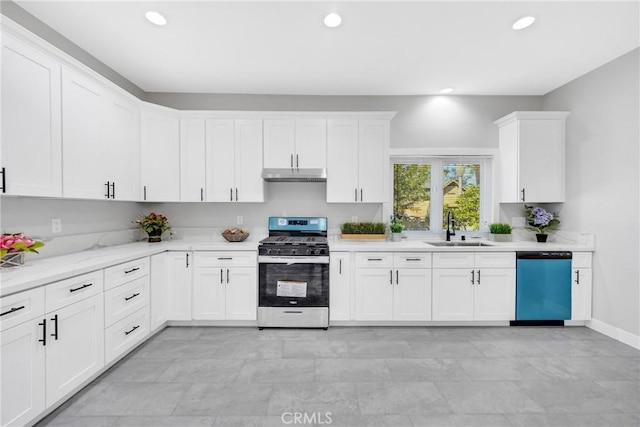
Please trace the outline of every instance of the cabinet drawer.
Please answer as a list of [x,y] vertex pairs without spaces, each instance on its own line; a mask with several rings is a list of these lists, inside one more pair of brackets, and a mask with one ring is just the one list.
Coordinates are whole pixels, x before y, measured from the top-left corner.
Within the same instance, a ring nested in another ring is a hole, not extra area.
[[94,272],[52,283],[45,287],[45,294],[46,312],[50,312],[84,299],[102,293],[104,286],[102,269]]
[[395,268],[431,268],[431,254],[417,253],[394,253],[394,257],[393,264]]
[[475,264],[475,254],[472,252],[437,252],[433,254],[433,260],[432,262],[433,268],[474,268]]
[[592,268],[592,252],[572,252],[572,268]]
[[147,306],[117,322],[105,330],[105,364],[109,363],[143,340],[149,334],[149,308]]
[[515,252],[490,252],[486,253],[475,253],[475,266],[478,268],[515,268],[516,264]]
[[356,264],[356,268],[393,268],[393,254],[384,252],[372,252],[370,253],[356,253],[355,260]]
[[111,267],[105,269],[105,290],[107,290],[148,275],[149,273],[149,258],[145,257]]
[[194,267],[226,267],[241,266],[252,267],[257,265],[257,254],[253,251],[241,251],[237,252],[196,252],[194,255]]
[[142,277],[126,284],[109,290],[105,292],[105,326],[109,326],[143,307],[148,305],[149,301],[149,277]]
[[44,315],[45,311],[45,287],[40,287],[5,297],[0,298],[0,330],[4,330],[22,323]]

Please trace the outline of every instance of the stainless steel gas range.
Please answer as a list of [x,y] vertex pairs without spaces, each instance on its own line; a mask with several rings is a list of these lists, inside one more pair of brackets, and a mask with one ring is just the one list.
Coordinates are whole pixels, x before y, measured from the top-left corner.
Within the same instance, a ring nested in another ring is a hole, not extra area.
[[327,240],[327,219],[323,217],[269,217],[269,237],[260,241],[258,249],[259,283],[258,325],[260,329],[265,327],[328,328],[329,324],[329,248]]

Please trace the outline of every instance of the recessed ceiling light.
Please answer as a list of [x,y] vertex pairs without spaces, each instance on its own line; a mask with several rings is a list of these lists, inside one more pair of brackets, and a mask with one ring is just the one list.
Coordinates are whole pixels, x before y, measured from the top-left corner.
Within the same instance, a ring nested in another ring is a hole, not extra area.
[[341,24],[342,18],[336,13],[330,13],[324,17],[324,24],[328,27],[333,28],[337,27]]
[[451,87],[447,87],[440,90],[441,95],[442,94],[449,94],[453,92],[454,90],[455,89]]
[[167,21],[165,17],[161,14],[159,12],[153,11],[150,11],[146,12],[145,17],[152,23],[159,26],[163,26],[166,25]]
[[513,24],[512,28],[515,30],[519,30],[527,28],[535,22],[536,18],[532,16],[526,16],[519,19]]

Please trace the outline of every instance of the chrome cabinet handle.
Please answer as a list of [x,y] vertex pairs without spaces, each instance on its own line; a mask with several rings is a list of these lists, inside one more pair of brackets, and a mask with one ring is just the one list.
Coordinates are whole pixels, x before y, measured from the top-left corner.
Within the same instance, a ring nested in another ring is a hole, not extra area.
[[128,301],[140,295],[140,293],[135,293],[133,294],[129,297],[125,297],[124,300],[127,301]]
[[356,187],[355,190],[354,188],[355,194],[354,201],[357,202],[358,200],[358,191]]
[[341,276],[342,272],[342,259],[339,259],[339,273]]
[[129,335],[130,334],[140,327],[140,325],[136,325],[138,326],[134,326],[131,330],[123,332],[125,333],[125,335]]
[[111,191],[111,199],[115,199],[115,182],[112,182],[111,187],[112,188]]
[[481,271],[482,270],[477,270],[477,277],[476,284],[479,285],[480,285]]
[[71,288],[68,290],[72,293],[91,286],[94,284],[90,283],[87,283],[89,284],[85,284],[77,288]]
[[575,270],[576,276],[575,282],[576,284],[580,284],[580,270]]
[[223,269],[220,269],[220,284],[223,284],[224,283],[223,274]]
[[360,200],[362,203],[363,199],[363,190],[361,187],[360,192]]
[[186,255],[186,268],[188,268],[190,264],[189,263],[189,253],[184,254]]
[[396,270],[396,285],[399,285],[399,270]]
[[108,180],[105,185],[106,191],[105,195],[104,195],[106,199],[109,199],[110,197],[110,183]]
[[200,196],[201,201],[204,201],[204,190],[203,188],[199,189],[201,190],[200,192],[201,194],[200,193],[201,198]]
[[229,269],[226,269],[226,282],[228,285],[229,281]]
[[390,284],[393,285],[393,270],[390,270]]
[[143,186],[143,200],[147,201],[147,186],[145,186],[147,185]]
[[300,155],[296,154],[296,168],[299,168],[299,156]]
[[293,170],[293,154],[291,154],[290,157],[290,166]]
[[137,271],[141,268],[137,267],[135,267],[135,268],[128,270],[124,271],[125,274],[129,274],[133,272]]
[[525,200],[525,188],[522,188],[521,193],[522,193],[521,200],[523,203]]
[[235,200],[238,201],[238,190],[239,189],[235,188]]
[[42,339],[39,339],[38,341],[43,343],[43,346],[46,346],[46,340],[47,336],[46,331],[46,319],[43,319],[43,321],[39,323],[38,324],[38,325],[43,327],[43,332]]
[[475,270],[472,270],[471,273],[471,284],[475,284]]
[[233,188],[230,188],[230,201],[233,201]]
[[2,189],[1,187],[2,193],[6,193],[6,172],[5,167],[2,167],[0,170],[1,175],[2,173]]

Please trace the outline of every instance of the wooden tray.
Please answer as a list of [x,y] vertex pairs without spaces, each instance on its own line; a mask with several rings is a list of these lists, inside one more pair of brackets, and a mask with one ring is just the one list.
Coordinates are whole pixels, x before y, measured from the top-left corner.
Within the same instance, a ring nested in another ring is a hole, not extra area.
[[384,234],[341,234],[341,238],[344,240],[386,240],[386,235]]

